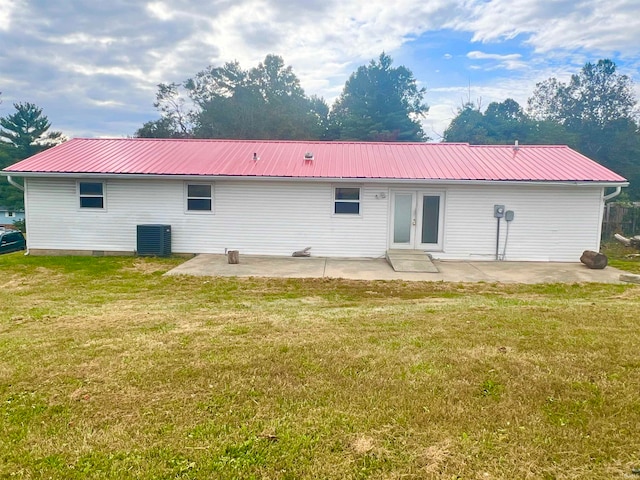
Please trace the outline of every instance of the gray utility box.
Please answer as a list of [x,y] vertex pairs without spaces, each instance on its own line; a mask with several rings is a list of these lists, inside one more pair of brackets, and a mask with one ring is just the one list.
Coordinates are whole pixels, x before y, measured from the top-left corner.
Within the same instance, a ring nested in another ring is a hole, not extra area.
[[137,225],[137,254],[141,256],[170,256],[172,252],[171,247],[171,225],[152,224],[146,225]]

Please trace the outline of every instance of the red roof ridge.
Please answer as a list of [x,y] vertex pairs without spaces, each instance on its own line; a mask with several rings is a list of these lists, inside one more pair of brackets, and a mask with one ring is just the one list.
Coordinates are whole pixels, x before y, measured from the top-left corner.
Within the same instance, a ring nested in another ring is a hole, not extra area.
[[67,141],[97,141],[156,142],[209,142],[248,143],[264,143],[275,144],[279,143],[298,144],[329,144],[336,145],[343,144],[366,145],[397,145],[413,146],[417,145],[422,146],[471,146],[467,142],[423,142],[381,141],[341,140],[316,140],[266,139],[242,139],[220,138],[156,138],[134,137],[74,137]]
[[519,143],[518,145],[510,144],[491,144],[475,145],[467,144],[473,148],[571,148],[567,145],[557,144],[558,145],[546,144],[523,144]]
[[375,141],[347,140],[303,140],[281,139],[243,139],[221,138],[154,138],[132,137],[121,138],[117,137],[74,137],[68,141],[96,141],[117,142],[121,141],[128,142],[176,142],[195,143],[199,142],[208,143],[231,143],[254,144],[258,143],[275,144],[309,144],[332,145],[373,145],[416,146],[443,147],[449,147],[460,146],[472,148],[485,149],[524,148],[530,149],[533,148],[571,148],[567,145],[539,144],[471,144],[467,142],[421,142]]

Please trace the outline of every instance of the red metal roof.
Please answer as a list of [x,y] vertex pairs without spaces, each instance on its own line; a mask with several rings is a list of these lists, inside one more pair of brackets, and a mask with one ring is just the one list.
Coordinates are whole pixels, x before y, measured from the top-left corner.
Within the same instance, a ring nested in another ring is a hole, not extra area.
[[[434,180],[602,182],[625,183],[625,179],[566,146],[471,146],[467,144],[429,143],[378,143],[356,142],[203,140],[157,139],[86,139],[76,138],[3,169],[8,173],[31,175],[62,174],[120,174],[198,176],[283,177],[298,178]],[[313,160],[305,160],[306,152],[313,153]]]

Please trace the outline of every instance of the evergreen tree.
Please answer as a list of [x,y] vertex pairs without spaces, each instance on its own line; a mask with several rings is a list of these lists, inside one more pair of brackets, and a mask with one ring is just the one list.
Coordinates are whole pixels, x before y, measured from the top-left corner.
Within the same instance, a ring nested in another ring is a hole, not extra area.
[[[47,117],[43,115],[42,109],[31,103],[14,103],[16,112],[0,119],[0,170],[14,163],[60,143],[64,140],[61,132],[49,132],[51,125]],[[24,208],[23,192],[8,183],[4,176],[0,183],[0,205],[16,210]]]
[[418,87],[411,71],[404,66],[392,67],[392,58],[382,52],[377,62],[373,60],[366,66],[361,66],[348,78],[342,93],[333,106],[331,114],[331,129],[338,138],[345,140],[380,141],[423,141],[428,139],[422,128],[420,120],[428,111],[428,107],[423,101],[426,89]]
[[48,132],[51,125],[47,117],[43,115],[42,109],[31,103],[26,102],[24,103],[15,103],[14,106],[16,112],[0,119],[0,140],[16,149],[17,158],[20,159],[26,158],[59,143],[63,140],[61,132]]

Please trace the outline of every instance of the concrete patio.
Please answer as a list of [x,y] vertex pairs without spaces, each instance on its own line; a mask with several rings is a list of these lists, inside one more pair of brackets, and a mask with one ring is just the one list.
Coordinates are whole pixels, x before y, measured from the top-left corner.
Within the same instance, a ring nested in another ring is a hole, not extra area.
[[395,272],[384,258],[359,258],[289,257],[240,255],[240,264],[229,264],[225,255],[207,254],[200,254],[171,270],[166,275],[226,276],[253,277],[318,278],[322,277],[367,280],[397,280],[420,281],[529,283],[567,283],[582,282],[621,283],[618,276],[624,272],[608,266],[603,270],[591,270],[580,263],[461,261],[451,261],[433,260],[439,273]]

